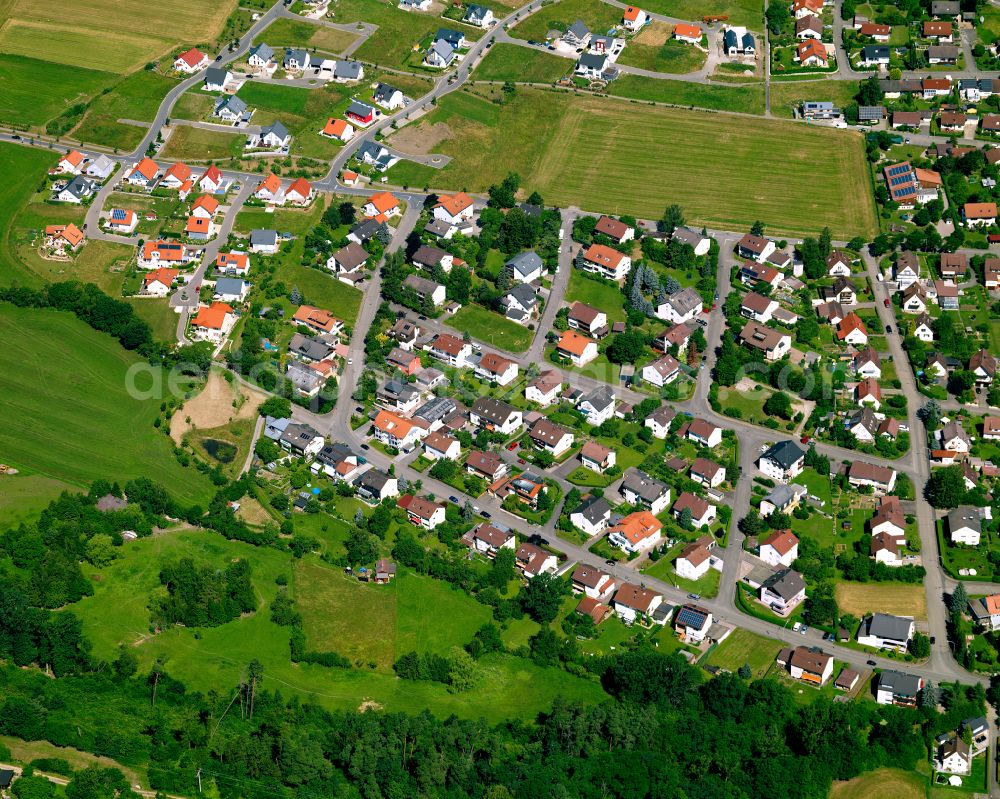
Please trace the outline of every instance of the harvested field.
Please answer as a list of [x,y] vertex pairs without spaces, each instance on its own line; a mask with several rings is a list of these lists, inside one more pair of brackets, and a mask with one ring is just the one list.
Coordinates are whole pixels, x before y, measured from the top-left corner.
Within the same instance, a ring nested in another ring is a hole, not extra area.
[[440,123],[429,125],[412,125],[403,129],[393,137],[393,146],[406,153],[416,155],[425,155],[434,152],[434,147],[441,142],[452,138],[453,133],[447,124]]
[[911,616],[917,619],[927,619],[926,595],[923,586],[919,584],[875,583],[854,583],[841,581],[836,585],[835,594],[841,611],[861,617],[869,613],[877,611],[896,615]]

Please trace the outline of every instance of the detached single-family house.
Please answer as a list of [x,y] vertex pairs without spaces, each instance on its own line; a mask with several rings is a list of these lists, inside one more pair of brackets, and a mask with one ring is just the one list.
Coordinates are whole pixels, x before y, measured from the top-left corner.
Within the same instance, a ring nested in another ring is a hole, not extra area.
[[640,510],[629,514],[610,527],[608,539],[610,544],[629,554],[644,551],[656,545],[662,538],[662,524],[653,513],[647,510]]
[[529,438],[535,446],[557,458],[570,449],[573,445],[575,437],[572,431],[555,423],[543,416],[533,423],[529,430]]
[[630,469],[626,474],[618,490],[622,498],[626,503],[647,508],[655,515],[662,513],[670,503],[671,495],[671,487],[637,469]]
[[762,453],[758,461],[758,468],[767,477],[784,482],[791,480],[803,472],[806,452],[799,444],[792,440],[788,439],[776,443]]
[[716,506],[690,492],[685,491],[679,495],[672,509],[673,518],[680,520],[686,511],[690,512],[692,525],[696,529],[708,526],[713,522],[717,514]]
[[962,505],[949,512],[946,517],[949,539],[954,544],[961,544],[969,546],[978,546],[981,540],[982,528],[982,515],[979,509],[966,505]]
[[759,552],[759,557],[766,563],[772,566],[779,566],[790,567],[798,556],[798,547],[799,539],[788,529],[775,531],[760,541]]
[[722,440],[722,428],[715,425],[703,419],[697,418],[684,424],[677,433],[681,437],[693,441],[697,444],[711,449],[719,445]]
[[616,464],[616,451],[594,441],[589,441],[584,444],[579,453],[580,460],[583,467],[602,474]]
[[522,427],[522,412],[513,406],[501,400],[489,397],[478,397],[470,410],[470,422],[475,426],[510,436]]
[[605,245],[599,244],[591,244],[578,260],[578,265],[585,271],[597,274],[607,279],[615,281],[625,279],[631,267],[631,258]]
[[675,324],[688,322],[696,318],[703,310],[703,301],[699,293],[692,288],[688,287],[666,297],[664,302],[660,303],[656,310],[656,317]]
[[787,334],[753,321],[748,321],[739,334],[739,341],[745,346],[762,353],[766,361],[778,361],[785,357],[791,350],[791,336]]
[[684,547],[675,560],[674,567],[676,573],[679,577],[690,580],[698,580],[706,575],[711,566],[711,557],[710,550],[714,543],[714,539],[710,536],[706,535]]
[[589,537],[601,534],[607,529],[611,514],[611,506],[605,498],[594,495],[590,495],[581,502],[570,514],[570,522]]
[[475,367],[475,375],[481,379],[501,386],[505,386],[512,382],[517,377],[519,370],[517,363],[495,353],[484,353]]
[[627,624],[632,624],[640,617],[650,618],[664,600],[660,594],[630,583],[622,583],[615,594],[612,604],[619,617]]
[[567,358],[575,367],[582,367],[596,359],[599,353],[597,343],[591,339],[571,329],[564,331],[556,345],[556,352],[562,357]]
[[625,29],[634,32],[638,31],[645,25],[649,18],[645,11],[635,6],[628,6],[624,11],[622,17],[622,24]]
[[820,686],[825,685],[833,675],[834,658],[816,648],[800,646],[793,648],[783,648],[779,653],[776,659],[778,665],[787,669],[792,678]]
[[232,329],[237,320],[236,312],[228,304],[221,302],[214,302],[209,305],[200,307],[198,313],[190,322],[193,338],[200,340],[204,340],[220,344]]
[[507,261],[504,268],[515,283],[531,283],[541,277],[544,265],[540,257],[533,250],[519,253]]
[[917,675],[903,673],[892,669],[885,669],[878,675],[876,689],[876,703],[883,705],[894,705],[912,708],[916,706],[919,695],[924,686],[924,679]]
[[180,72],[191,74],[197,72],[207,66],[210,62],[209,57],[196,48],[192,48],[178,56],[173,63],[174,69]]
[[913,618],[896,616],[882,613],[875,613],[864,619],[858,634],[858,642],[863,645],[881,649],[892,649],[901,652],[905,652],[915,630]]
[[425,529],[432,530],[445,521],[445,505],[408,494],[407,494],[397,499],[397,505],[405,510],[409,523]]
[[541,373],[527,384],[525,388],[525,398],[543,407],[548,407],[558,400],[562,390],[562,379],[560,374],[553,370],[548,370]]
[[486,28],[492,25],[495,20],[492,10],[477,4],[469,4],[466,8],[466,12],[463,18],[463,22],[479,27]]

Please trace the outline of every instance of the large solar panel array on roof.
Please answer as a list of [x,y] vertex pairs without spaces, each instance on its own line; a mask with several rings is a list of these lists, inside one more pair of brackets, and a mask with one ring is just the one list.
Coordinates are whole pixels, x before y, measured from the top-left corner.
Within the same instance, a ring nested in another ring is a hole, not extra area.
[[112,220],[117,221],[124,221],[127,217],[127,211],[123,209],[113,209],[111,215]]

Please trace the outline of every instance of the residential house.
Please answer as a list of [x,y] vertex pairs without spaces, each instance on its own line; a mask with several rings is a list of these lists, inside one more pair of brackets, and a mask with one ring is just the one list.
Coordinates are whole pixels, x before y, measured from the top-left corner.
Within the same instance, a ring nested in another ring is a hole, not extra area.
[[760,542],[759,551],[759,557],[766,563],[772,566],[778,566],[791,567],[798,556],[798,546],[799,540],[789,529],[774,531]]
[[237,320],[236,312],[228,304],[220,302],[214,302],[209,305],[200,307],[197,314],[190,322],[193,338],[200,340],[204,340],[216,343],[221,343],[232,329]]
[[507,261],[504,268],[515,283],[531,283],[541,278],[544,264],[539,256],[533,251],[529,250],[518,254]]
[[594,233],[606,236],[619,244],[634,238],[635,232],[635,228],[617,219],[602,215],[598,220],[594,229]]
[[455,336],[445,333],[437,335],[430,346],[430,354],[435,358],[457,368],[468,366],[472,351],[472,345]]
[[793,648],[783,648],[779,653],[776,659],[777,665],[787,669],[791,677],[814,685],[823,686],[829,681],[833,674],[834,660],[832,656],[824,653],[819,649],[811,647],[800,646]]
[[242,303],[245,299],[251,287],[252,286],[240,278],[217,278],[213,292],[213,299],[229,303]]
[[715,425],[703,419],[695,418],[683,426],[678,432],[679,436],[690,440],[703,447],[714,448],[722,442],[722,428]]
[[605,446],[593,441],[589,441],[584,444],[579,453],[580,460],[583,467],[602,474],[616,465],[616,452]]
[[376,401],[378,405],[399,414],[408,414],[415,410],[421,401],[421,393],[406,381],[395,379],[390,379],[376,391]]
[[799,505],[802,497],[806,495],[807,489],[802,485],[783,483],[777,483],[761,500],[759,511],[761,516],[765,518],[776,512],[781,513],[789,513]]
[[403,107],[405,103],[405,98],[402,91],[388,84],[382,83],[378,83],[373,92],[373,101],[377,104],[388,110],[396,110]]
[[336,334],[343,328],[343,321],[334,316],[327,310],[307,305],[301,305],[292,316],[292,321],[305,326],[320,334],[329,333]]
[[470,196],[464,192],[459,192],[451,195],[440,195],[433,209],[434,218],[457,226],[464,222],[472,220],[475,212],[474,203]]
[[430,302],[432,306],[437,307],[443,305],[446,300],[446,289],[444,285],[418,275],[410,274],[403,281],[403,287],[412,291],[420,302]]
[[597,342],[570,329],[563,332],[555,347],[558,355],[569,360],[575,367],[582,367],[599,357]]
[[740,307],[740,311],[743,316],[756,322],[763,324],[771,320],[773,312],[780,306],[777,301],[754,292],[750,292],[743,297]]
[[568,326],[573,329],[585,332],[593,338],[600,339],[608,334],[607,318],[605,312],[584,303],[577,301],[569,309],[567,320]]
[[354,484],[358,496],[369,503],[378,504],[384,500],[398,495],[398,479],[376,469],[369,469],[355,479]]
[[868,340],[868,332],[863,322],[854,312],[850,312],[841,321],[836,330],[836,338],[841,342],[859,347],[867,346]]
[[517,377],[519,370],[517,363],[495,353],[484,353],[475,367],[475,375],[481,379],[502,386],[508,385]]
[[450,66],[456,58],[455,48],[445,41],[441,39],[436,39],[427,51],[425,55],[424,62],[427,66],[444,69]]
[[138,223],[138,216],[135,211],[117,208],[112,208],[107,219],[107,227],[114,232],[122,234],[129,234],[134,231]]
[[508,436],[512,435],[522,427],[522,412],[510,404],[498,399],[479,396],[470,410],[470,420],[473,426],[484,428]]
[[499,527],[487,522],[483,522],[463,536],[463,541],[473,550],[492,558],[502,549],[516,550],[516,543],[514,534],[508,529]]
[[690,580],[698,580],[705,576],[711,567],[711,559],[710,549],[714,544],[714,539],[707,535],[702,537],[697,541],[686,545],[680,552],[674,563],[674,570],[679,577]]
[[908,707],[916,707],[918,697],[925,684],[923,678],[917,675],[907,674],[891,669],[885,669],[877,676],[876,687],[876,703],[883,705],[894,705]]
[[804,468],[804,460],[806,452],[799,444],[792,440],[788,439],[776,443],[762,453],[758,461],[758,468],[767,477],[784,482],[788,482],[801,474]]
[[621,519],[618,523],[609,527],[609,543],[625,552],[630,554],[647,550],[657,544],[662,538],[662,524],[653,513],[647,510],[640,510],[629,514]]
[[663,597],[659,594],[648,589],[626,582],[621,584],[614,596],[612,605],[620,618],[627,624],[632,624],[641,617],[650,618],[663,601]]
[[862,406],[869,405],[877,410],[881,407],[881,390],[878,381],[874,378],[864,378],[855,385],[855,401]]
[[406,452],[411,451],[428,432],[424,429],[399,415],[388,410],[380,410],[373,421],[371,431],[377,441],[387,446]]
[[575,527],[585,533],[589,538],[603,533],[607,529],[611,514],[611,507],[607,500],[597,495],[590,495],[581,502],[570,514],[570,521]]
[[765,263],[767,259],[775,250],[775,243],[769,240],[749,233],[743,236],[736,246],[737,252],[740,257],[751,259],[760,264]]
[[543,416],[533,423],[529,430],[529,438],[535,446],[557,458],[569,450],[573,445],[575,437],[572,431],[555,423]]
[[912,618],[880,613],[875,613],[865,618],[858,633],[858,642],[863,645],[881,649],[892,649],[904,653],[916,629]]
[[543,407],[548,407],[557,401],[562,390],[562,382],[561,375],[552,369],[540,373],[525,386],[525,398]]
[[619,492],[624,501],[632,505],[639,506],[649,509],[654,515],[658,515],[664,511],[670,503],[671,495],[671,487],[637,469],[629,469],[626,474],[619,488]]
[[364,266],[367,262],[369,254],[364,248],[354,242],[350,243],[333,253],[326,261],[327,268],[337,273],[352,273]]
[[667,406],[661,406],[648,416],[644,421],[644,426],[651,429],[654,437],[661,440],[666,438],[670,431],[671,424],[676,416],[676,412],[671,408]]
[[969,369],[975,376],[976,384],[982,386],[987,386],[992,384],[997,371],[998,361],[996,357],[984,349],[980,349],[970,358],[969,365]]
[[640,30],[647,22],[650,19],[645,11],[635,6],[627,6],[622,15],[622,24],[625,29],[634,32]]
[[180,72],[191,74],[199,71],[205,67],[210,63],[209,57],[196,48],[191,48],[178,56],[173,63],[174,69]]
[[938,745],[933,764],[936,772],[945,774],[962,775],[970,774],[972,766],[972,755],[970,746],[960,735],[953,733],[946,736],[946,740],[942,741]]
[[946,516],[946,525],[948,529],[949,539],[952,544],[961,544],[969,546],[978,546],[980,542],[982,533],[982,515],[979,509],[966,505],[961,505],[949,512]]
[[819,40],[822,36],[822,24],[817,22],[813,23],[806,22],[804,25],[796,24],[797,35],[805,40],[799,42],[796,46],[795,59],[801,66],[827,68],[829,61],[826,48]]
[[881,360],[877,351],[869,345],[856,353],[852,359],[852,367],[854,371],[859,377],[866,378],[881,378]]
[[266,229],[253,229],[250,235],[250,248],[251,252],[267,255],[276,254],[279,249],[279,241],[277,231]]
[[248,106],[242,99],[236,95],[226,95],[216,99],[214,105],[213,115],[218,118],[235,125],[248,117]]
[[401,215],[402,211],[397,198],[389,192],[380,192],[370,196],[368,200],[362,208],[362,213],[366,216],[378,219],[382,217],[390,218]]
[[806,588],[802,575],[791,569],[785,568],[775,572],[761,583],[759,594],[759,600],[780,615],[785,615],[795,608],[806,598]]
[[289,422],[277,442],[281,447],[295,456],[311,459],[319,453],[324,445],[324,438],[313,428],[307,424]]
[[581,397],[576,405],[576,409],[584,415],[588,424],[595,426],[599,425],[611,418],[614,414],[616,400],[611,386],[601,385]]
[[535,545],[527,543],[522,543],[517,550],[515,556],[515,564],[527,580],[544,573],[552,573],[556,571],[558,566],[558,561],[555,555]]
[[937,437],[941,444],[942,448],[958,453],[967,454],[971,448],[971,440],[958,419],[949,422],[937,432]]
[[688,287],[668,296],[656,309],[656,317],[675,324],[688,322],[694,320],[703,310],[703,301],[699,293],[692,288]]
[[680,494],[674,504],[672,510],[673,518],[681,520],[686,511],[690,512],[692,524],[695,529],[706,527],[713,522],[717,514],[716,506],[690,492],[685,491]]
[[571,577],[572,589],[575,593],[581,593],[595,599],[602,599],[608,596],[615,588],[615,582],[611,575],[597,568],[581,563],[574,570]]
[[692,247],[696,256],[701,256],[705,255],[709,252],[711,244],[711,239],[707,236],[692,230],[686,227],[679,227],[674,230],[671,238],[682,243]]
[[897,474],[895,470],[886,467],[870,464],[863,461],[852,461],[848,467],[848,480],[853,487],[872,486],[876,494],[882,494],[889,493],[894,488]]
[[179,274],[179,270],[165,267],[161,267],[147,273],[143,279],[143,294],[159,297],[165,297],[170,291]]
[[60,158],[54,171],[58,173],[77,175],[82,171],[85,160],[85,156],[80,152],[76,150],[72,150]]
[[508,470],[508,466],[497,453],[474,450],[469,455],[465,463],[467,473],[481,478],[492,484],[504,476]]
[[791,350],[791,336],[753,321],[748,321],[742,329],[739,335],[739,340],[743,345],[762,353],[766,361],[778,361],[785,357]]
[[976,625],[983,630],[989,632],[1000,631],[1000,594],[993,594],[969,600],[969,610]]
[[591,244],[578,260],[578,264],[584,271],[597,274],[610,280],[623,280],[631,269],[631,258],[605,245],[599,244]]
[[77,175],[60,189],[56,193],[54,197],[56,201],[75,204],[79,204],[93,195],[97,190],[97,184],[93,181],[81,175]]
[[405,494],[397,500],[397,505],[405,510],[409,522],[414,525],[431,531],[446,520],[445,505],[409,494]]
[[962,210],[962,216],[967,227],[973,228],[978,227],[987,227],[996,224],[997,216],[997,207],[996,203],[990,202],[984,202],[976,203],[968,202],[963,205]]
[[535,291],[530,285],[523,283],[518,283],[504,294],[500,301],[505,313],[506,318],[523,325],[528,324],[537,310],[539,302]]
[[707,636],[713,622],[713,617],[710,611],[697,605],[685,604],[678,611],[674,621],[674,628],[683,643],[700,644]]
[[689,477],[699,484],[708,488],[715,488],[725,482],[726,478],[726,468],[706,458],[699,457],[692,464],[689,471]]
[[494,24],[495,18],[492,10],[477,4],[469,4],[466,8],[466,12],[462,21],[478,27],[487,28]]

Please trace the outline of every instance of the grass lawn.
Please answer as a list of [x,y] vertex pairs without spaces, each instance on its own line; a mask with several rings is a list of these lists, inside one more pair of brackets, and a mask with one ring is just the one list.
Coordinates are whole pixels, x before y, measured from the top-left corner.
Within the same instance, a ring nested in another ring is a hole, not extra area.
[[770,415],[764,412],[763,405],[774,392],[769,389],[757,387],[751,391],[741,392],[725,388],[719,389],[719,400],[723,408],[736,410],[741,414],[740,418],[758,425],[763,425],[769,418],[775,418],[784,429],[788,430],[794,427],[794,423]]
[[763,3],[759,0],[651,0],[643,6],[646,11],[698,22],[703,15],[728,15],[730,24],[749,27],[757,32],[763,30]]
[[309,267],[294,261],[280,265],[277,275],[289,285],[297,286],[302,294],[305,302],[330,311],[353,327],[357,318],[363,296],[362,292],[337,280],[333,275],[322,270]]
[[285,46],[311,48],[338,54],[347,48],[358,38],[357,34],[309,22],[285,18],[276,19],[260,37],[277,50]]
[[447,320],[448,325],[462,332],[467,332],[474,338],[510,352],[523,352],[530,346],[534,333],[526,327],[509,320],[479,305],[470,304],[463,307]]
[[57,479],[40,474],[22,471],[15,475],[0,477],[0,528],[12,528],[23,522],[36,518],[49,502],[63,491],[70,488],[67,484]]
[[[312,700],[327,708],[355,710],[365,701],[398,713],[429,710],[439,716],[484,717],[493,724],[507,718],[531,719],[560,695],[574,701],[595,702],[606,697],[597,682],[572,677],[560,669],[542,669],[523,659],[494,655],[480,661],[484,681],[466,694],[449,694],[445,686],[436,683],[400,681],[388,667],[398,651],[433,647],[445,655],[451,646],[466,643],[490,611],[449,586],[426,577],[402,574],[388,586],[366,585],[345,577],[340,570],[310,557],[294,562],[289,554],[227,540],[213,533],[184,531],[132,542],[122,558],[103,570],[94,595],[74,606],[99,657],[112,657],[119,641],[138,643],[133,649],[146,669],[159,655],[167,658],[169,672],[192,690],[227,690],[239,680],[251,658],[263,662],[266,687]],[[258,611],[219,627],[195,630],[175,627],[149,637],[147,606],[150,592],[157,590],[160,563],[185,556],[222,566],[236,556],[252,559],[254,587],[261,601]],[[334,669],[311,665],[294,665],[289,662],[288,630],[270,622],[268,606],[278,592],[277,576],[293,577],[292,592],[302,613],[310,648],[339,651],[362,662],[356,669]],[[429,607],[448,609],[446,619]]]
[[496,43],[477,68],[473,79],[481,81],[508,81],[551,83],[566,75],[574,65],[571,60],[532,49],[508,43]]
[[[0,407],[0,450],[6,463],[80,488],[99,478],[124,482],[137,476],[153,476],[176,497],[188,503],[208,501],[212,490],[208,479],[192,468],[183,468],[175,461],[169,438],[152,427],[158,412],[159,396],[154,400],[133,398],[128,391],[128,369],[141,360],[109,336],[98,333],[67,313],[0,306],[0,331],[7,345],[0,353],[0,373],[5,375],[5,401]],[[143,392],[151,388],[150,372],[144,370],[135,380],[135,387]]]
[[[213,41],[236,5],[235,0],[226,0],[206,6],[196,0],[173,0],[169,3],[144,5],[141,12],[130,8],[127,12],[119,0],[74,0],[71,14],[54,14],[52,5],[32,0],[14,0],[10,10],[10,19],[0,31],[0,52],[33,57],[44,52],[48,60],[91,69],[101,69],[118,74],[126,74],[164,55],[182,43],[190,45]],[[141,24],[142,35],[135,35],[136,24]]]
[[568,482],[581,487],[590,487],[603,488],[607,486],[616,479],[596,472],[583,466],[579,466],[572,472],[567,477]]
[[241,133],[227,133],[184,125],[177,125],[173,129],[162,152],[163,157],[181,160],[196,161],[221,160],[241,156],[246,135]]
[[574,269],[571,273],[565,297],[568,303],[579,301],[597,308],[605,312],[609,321],[625,321],[626,315],[624,304],[625,299],[623,293],[614,285],[599,282],[587,277],[578,270]]
[[917,773],[896,769],[883,768],[867,773],[845,782],[834,782],[828,799],[926,799],[928,788],[927,779]]
[[854,96],[857,92],[857,81],[825,80],[827,81],[799,83],[792,81],[787,82],[771,81],[771,109],[774,116],[793,119],[793,110],[798,108],[804,100],[832,101],[834,105],[841,108],[854,101]]
[[155,72],[142,70],[129,76],[115,87],[113,91],[99,96],[92,102],[81,123],[73,132],[73,137],[85,142],[92,142],[128,151],[137,146],[146,132],[144,128],[119,123],[117,119],[128,119],[151,122],[164,96],[175,84],[175,80]]
[[922,584],[880,583],[859,583],[839,581],[835,589],[836,599],[842,612],[852,614],[860,618],[874,611],[923,619],[927,617],[926,595]]
[[763,115],[765,110],[765,97],[763,83],[759,82],[745,85],[722,85],[664,79],[654,80],[635,75],[622,75],[607,88],[612,96],[692,107]]
[[516,25],[510,31],[512,36],[526,40],[544,40],[548,32],[552,30],[563,31],[578,19],[582,20],[590,30],[596,33],[602,33],[621,23],[621,10],[603,3],[595,3],[588,0],[560,0],[559,3],[545,6]]
[[[855,182],[844,177],[864,174],[862,138],[852,133],[791,124],[774,120],[742,118],[739,125],[730,125],[716,115],[677,109],[649,108],[639,117],[619,101],[586,97],[571,97],[564,93],[522,88],[511,103],[498,107],[484,97],[465,90],[446,96],[420,126],[446,123],[452,136],[433,148],[454,158],[441,171],[440,182],[482,191],[505,176],[510,163],[519,163],[525,191],[538,190],[550,203],[587,207],[599,202],[602,211],[656,219],[663,211],[663,186],[671,186],[671,199],[683,206],[691,224],[730,229],[745,227],[757,219],[771,219],[781,232],[816,233],[828,225],[836,236],[868,235],[875,230],[874,204],[868,191],[854,191]],[[621,160],[620,152],[644,152],[653,142],[671,141],[671,158]],[[604,186],[599,201],[590,188],[600,180]],[[811,185],[808,197],[801,194],[803,183]],[[791,208],[786,201],[789,196],[800,198]],[[495,153],[495,158],[483,159],[482,152]]]
[[215,95],[204,92],[200,86],[182,94],[174,105],[171,114],[171,119],[200,120],[211,116],[216,101],[219,95]]
[[715,647],[705,660],[706,665],[712,665],[734,672],[747,663],[753,671],[753,679],[758,679],[764,676],[774,664],[778,651],[782,648],[779,642],[756,634],[738,627],[722,643]]
[[674,569],[675,552],[643,567],[643,573],[672,584],[686,591],[699,594],[704,597],[709,598],[715,597],[718,593],[721,579],[721,572],[711,568],[699,580],[691,580],[683,578],[677,575]]
[[73,104],[86,101],[114,80],[114,76],[104,72],[7,54],[0,54],[0,86],[4,87],[0,95],[0,120],[5,122],[39,126],[59,115]]
[[707,59],[707,53],[693,46],[670,38],[672,26],[664,22],[654,21],[628,43],[618,62],[624,64],[658,72],[680,74],[692,72],[701,68]]
[[155,339],[162,341],[174,341],[178,319],[178,315],[170,308],[168,299],[129,298],[127,301],[132,305],[138,315],[150,325]]

